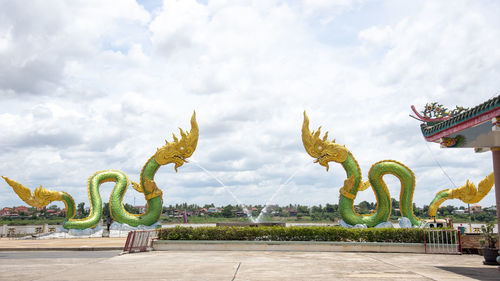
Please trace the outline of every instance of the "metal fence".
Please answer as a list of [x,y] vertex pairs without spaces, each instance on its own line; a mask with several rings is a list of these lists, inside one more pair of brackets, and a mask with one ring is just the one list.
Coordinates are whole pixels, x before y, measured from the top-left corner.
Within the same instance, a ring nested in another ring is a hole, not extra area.
[[449,229],[424,229],[424,241],[425,253],[436,254],[462,254],[461,239],[461,234],[459,230]]
[[146,230],[142,231],[129,231],[124,248],[122,253],[126,253],[143,252],[148,251],[152,249],[152,244],[153,240],[157,237],[157,230]]

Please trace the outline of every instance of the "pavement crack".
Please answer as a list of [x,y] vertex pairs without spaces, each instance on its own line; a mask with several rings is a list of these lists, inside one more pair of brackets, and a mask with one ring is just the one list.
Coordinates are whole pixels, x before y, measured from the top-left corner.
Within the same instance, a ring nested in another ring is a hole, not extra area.
[[241,265],[241,262],[239,262],[234,274],[232,280],[230,281],[234,281],[238,272],[239,269]]

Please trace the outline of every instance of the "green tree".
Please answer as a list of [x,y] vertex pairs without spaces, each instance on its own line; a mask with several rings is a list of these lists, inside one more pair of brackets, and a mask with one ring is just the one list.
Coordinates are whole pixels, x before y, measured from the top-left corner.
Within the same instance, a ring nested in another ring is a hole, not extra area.
[[105,202],[103,206],[103,220],[106,220],[110,215],[109,206],[109,202]]
[[212,204],[206,204],[205,203],[204,208],[209,209],[210,208],[214,208],[215,207],[214,203],[210,203]]
[[86,203],[82,202],[78,204],[77,207],[77,213],[81,214],[79,215],[84,215],[86,214],[85,209],[85,204]]
[[420,217],[424,217],[425,215],[425,213],[424,213],[422,208],[418,207],[417,207],[415,203],[413,203],[413,211],[415,215],[415,216]]
[[446,206],[446,208],[449,214],[452,214],[454,210],[458,209],[457,208],[451,205],[447,205],[449,206]]
[[428,216],[429,209],[429,205],[424,205],[422,211],[424,215],[424,216]]
[[391,198],[391,203],[392,209],[399,209],[400,207],[399,201],[394,198]]
[[326,211],[324,212],[331,213],[335,213],[338,209],[338,205],[334,204],[326,204],[324,210]]
[[438,214],[441,216],[446,216],[450,215],[450,214],[447,208],[445,207],[441,207],[439,208],[438,209]]
[[138,209],[131,205],[127,203],[124,204],[124,209],[128,212],[134,214],[139,214],[139,209]]
[[321,207],[321,204],[318,208],[318,206],[312,206],[311,211],[312,214],[321,214],[323,211]]
[[361,201],[359,205],[360,209],[360,214],[365,214],[369,213],[370,208],[371,210],[371,205],[370,203],[366,201]]
[[307,206],[303,206],[299,205],[298,207],[297,205],[297,210],[298,216],[310,215],[309,214],[309,207]]
[[230,204],[228,205],[227,206],[223,208],[222,215],[223,217],[228,218],[233,217],[233,211],[232,213],[233,208]]
[[60,211],[60,208],[56,205],[52,205],[47,208],[48,209],[58,211]]

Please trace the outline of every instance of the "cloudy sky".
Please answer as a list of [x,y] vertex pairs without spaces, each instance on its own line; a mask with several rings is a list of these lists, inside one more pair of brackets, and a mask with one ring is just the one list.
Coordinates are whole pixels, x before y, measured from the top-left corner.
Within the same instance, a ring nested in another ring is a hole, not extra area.
[[[164,204],[187,203],[226,205],[236,203],[229,190],[244,204],[265,204],[275,195],[272,203],[313,205],[338,202],[339,189],[346,177],[341,165],[332,164],[328,173],[306,153],[301,142],[302,111],[307,110],[313,130],[320,126],[339,142],[347,146],[360,163],[365,179],[371,164],[384,159],[394,159],[406,164],[415,172],[417,180],[414,202],[420,206],[430,203],[437,191],[464,184],[467,179],[478,182],[492,171],[491,153],[475,154],[472,149],[440,149],[438,144],[425,143],[417,121],[409,117],[411,104],[421,109],[428,102],[437,101],[449,107],[457,105],[472,107],[500,94],[500,3],[496,1],[375,1],[354,0],[234,1],[155,0],[89,1],[31,1],[1,0],[0,8],[0,173],[33,188],[40,186],[69,192],[77,202],[87,202],[86,179],[97,170],[120,169],[136,182],[144,162],[180,127],[188,130],[191,113],[196,110],[200,131],[198,146],[192,158],[227,185],[227,190],[193,163],[185,164],[175,173],[172,165],[160,168],[155,179],[164,193]],[[0,207],[24,204],[3,180],[0,184]],[[145,204],[142,195],[130,188],[123,200],[127,203]],[[399,182],[386,175],[392,197],[399,198]],[[357,201],[374,201],[374,194],[369,190],[359,193]],[[493,191],[480,204],[486,206],[495,205]],[[103,198],[109,197],[113,184],[102,185]],[[466,205],[454,200],[444,204]]]

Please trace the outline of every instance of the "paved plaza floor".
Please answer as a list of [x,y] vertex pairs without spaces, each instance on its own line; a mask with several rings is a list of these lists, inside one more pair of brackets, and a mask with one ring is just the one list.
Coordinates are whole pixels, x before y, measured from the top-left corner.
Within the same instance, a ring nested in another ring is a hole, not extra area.
[[482,265],[483,257],[476,255],[445,255],[386,253],[322,252],[278,252],[256,251],[158,251],[120,255],[125,239],[98,238],[86,239],[18,240],[0,239],[0,280],[189,280],[358,280],[500,280],[500,272],[497,266]]
[[482,266],[482,257],[475,255],[439,255],[384,253],[314,252],[269,252],[247,251],[158,251],[120,255],[120,251],[42,251],[0,252],[0,280],[179,280],[350,280],[500,280],[500,272],[496,266]]

